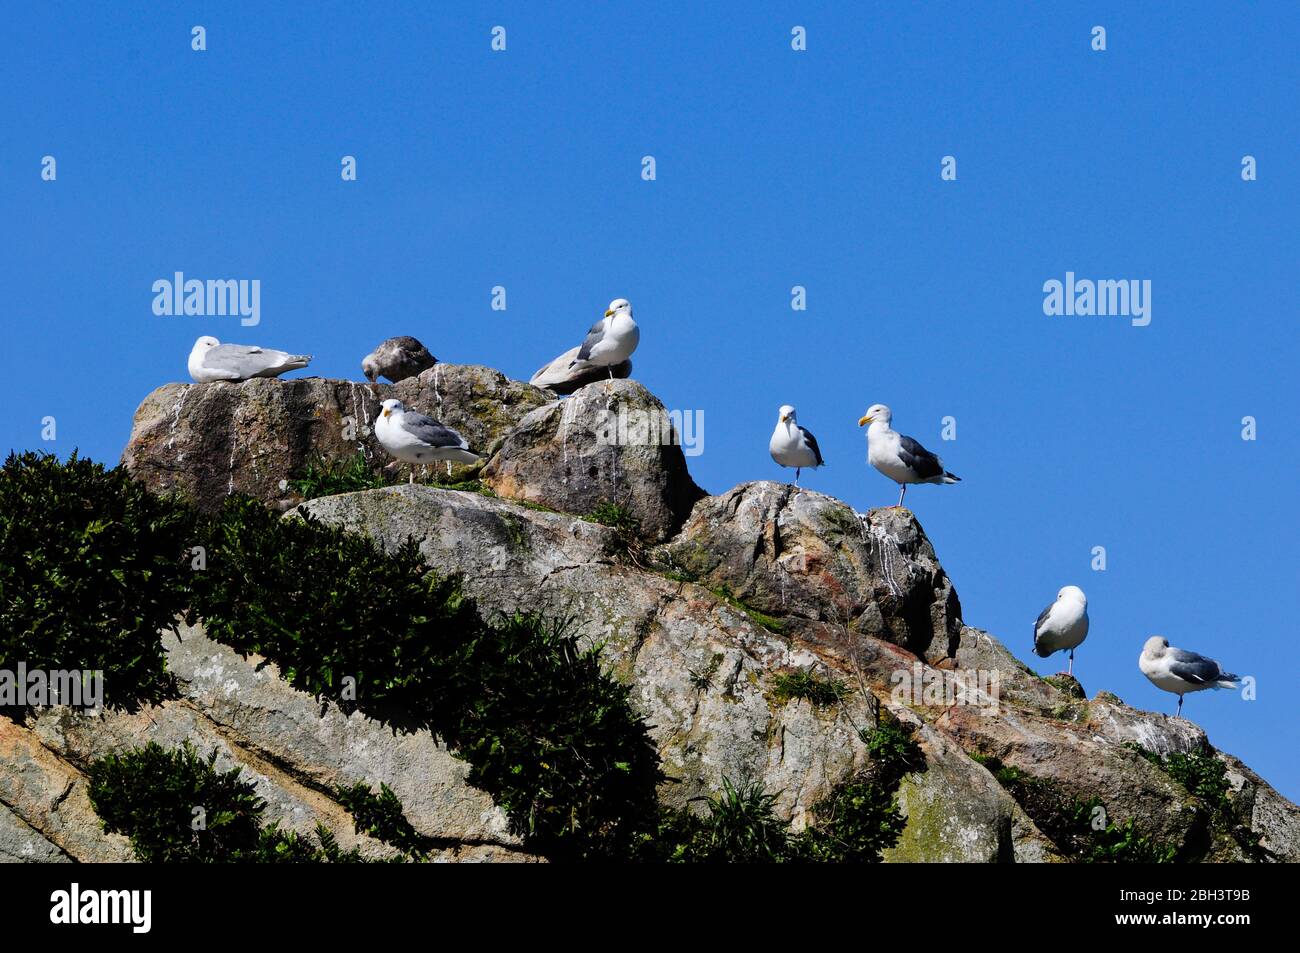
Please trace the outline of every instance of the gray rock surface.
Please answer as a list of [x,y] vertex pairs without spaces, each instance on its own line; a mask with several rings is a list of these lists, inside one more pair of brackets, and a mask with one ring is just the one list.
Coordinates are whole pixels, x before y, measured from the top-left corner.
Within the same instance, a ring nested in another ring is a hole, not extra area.
[[638,382],[618,380],[584,387],[570,397],[533,410],[506,437],[502,447],[482,471],[482,479],[500,496],[579,515],[591,514],[602,504],[616,504],[639,522],[639,536],[654,543],[669,537],[689,515],[692,506],[704,495],[689,476],[678,435],[661,403]]

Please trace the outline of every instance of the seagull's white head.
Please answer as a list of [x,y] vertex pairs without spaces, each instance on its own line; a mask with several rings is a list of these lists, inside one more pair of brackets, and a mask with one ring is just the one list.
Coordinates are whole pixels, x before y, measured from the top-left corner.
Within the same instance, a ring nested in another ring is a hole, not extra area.
[[1144,645],[1142,656],[1149,659],[1157,659],[1162,657],[1169,648],[1169,643],[1167,639],[1161,636],[1156,635],[1150,637]]
[[779,422],[784,423],[792,423],[796,422],[796,411],[794,407],[790,405],[782,405],[779,409]]
[[620,298],[611,301],[605,314],[606,318],[621,313],[630,318],[632,317],[632,307],[630,303],[627,299]]
[[201,336],[195,341],[194,350],[205,350],[220,345],[218,339],[212,336]]
[[405,410],[404,406],[400,400],[390,398],[382,402],[382,417],[388,417],[395,413],[403,413]]
[[892,412],[888,406],[881,404],[874,404],[869,408],[864,416],[859,419],[859,426],[864,426],[870,423],[879,422],[887,426],[892,422]]
[[1058,592],[1057,600],[1074,602],[1086,608],[1087,600],[1085,595],[1079,587],[1071,585],[1067,585]]

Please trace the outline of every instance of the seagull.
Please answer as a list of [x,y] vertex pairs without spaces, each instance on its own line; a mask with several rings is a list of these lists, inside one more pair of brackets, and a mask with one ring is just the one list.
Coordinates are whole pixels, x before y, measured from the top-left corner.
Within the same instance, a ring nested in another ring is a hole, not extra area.
[[901,508],[907,484],[915,483],[949,484],[959,482],[960,478],[945,470],[941,459],[926,449],[911,437],[899,434],[891,429],[892,411],[884,404],[874,404],[859,421],[859,427],[870,423],[867,433],[868,447],[868,462],[883,474],[901,485],[898,507]]
[[[407,411],[401,401],[394,399],[383,400],[381,413],[375,425],[375,435],[384,449],[398,460],[410,463],[426,463],[437,460],[447,461],[449,469],[452,462],[467,464],[478,462],[480,457],[469,450],[467,441],[456,431],[423,414]],[[411,470],[409,483],[414,483],[414,471]]]
[[364,374],[373,385],[381,375],[394,383],[409,377],[416,376],[438,362],[418,339],[410,336],[396,336],[384,341],[363,359],[361,366]]
[[779,417],[769,443],[769,451],[775,462],[784,467],[792,467],[796,468],[795,486],[798,486],[799,475],[802,468],[816,468],[824,464],[816,439],[810,431],[797,424],[795,407],[788,405],[784,405],[779,408]]
[[282,351],[252,346],[220,343],[216,337],[202,336],[196,340],[188,359],[188,370],[194,380],[201,383],[219,381],[241,381],[257,377],[274,378],[285,372],[306,367],[312,359],[312,355],[295,355]]
[[1080,588],[1068,584],[1058,592],[1056,600],[1039,614],[1034,627],[1034,651],[1039,657],[1046,658],[1058,651],[1069,650],[1069,669],[1067,674],[1071,675],[1075,648],[1085,640],[1089,629],[1086,596]]
[[614,367],[626,361],[635,350],[639,342],[639,330],[632,316],[632,306],[627,299],[620,298],[611,301],[603,318],[595,323],[569,366],[573,368],[581,363],[607,368],[612,382]]
[[1166,637],[1152,636],[1146,642],[1139,658],[1139,668],[1150,681],[1159,688],[1178,694],[1179,700],[1175,717],[1180,716],[1184,693],[1214,688],[1236,689],[1240,677],[1224,671],[1218,662],[1196,653],[1170,646]]

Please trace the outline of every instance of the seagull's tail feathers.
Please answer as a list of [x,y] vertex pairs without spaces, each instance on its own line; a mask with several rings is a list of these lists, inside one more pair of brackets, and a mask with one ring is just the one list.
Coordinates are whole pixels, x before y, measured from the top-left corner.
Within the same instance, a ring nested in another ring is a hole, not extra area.
[[1229,689],[1236,689],[1240,680],[1240,676],[1229,673],[1221,673],[1219,679],[1215,681],[1216,688]]
[[951,473],[945,471],[942,478],[942,483],[949,484],[961,482],[961,478]]
[[305,367],[310,363],[314,356],[312,355],[292,355],[285,360],[283,365],[285,369],[290,370],[300,369]]

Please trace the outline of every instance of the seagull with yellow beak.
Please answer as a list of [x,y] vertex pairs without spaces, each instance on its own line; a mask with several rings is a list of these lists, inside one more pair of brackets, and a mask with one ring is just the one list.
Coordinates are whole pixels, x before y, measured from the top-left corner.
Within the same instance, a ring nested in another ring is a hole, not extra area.
[[570,368],[583,364],[607,369],[611,382],[614,376],[613,369],[628,359],[639,344],[639,329],[632,316],[632,306],[627,299],[620,298],[611,301],[603,317],[593,325],[575,357],[570,364]]
[[867,429],[868,462],[880,472],[900,484],[900,496],[896,508],[902,506],[907,484],[920,483],[945,484],[959,482],[960,478],[945,470],[942,460],[910,437],[898,433],[891,428],[892,414],[890,408],[882,404],[874,404],[859,421],[859,426],[871,425]]
[[[375,426],[375,436],[388,453],[401,462],[426,464],[437,461],[446,461],[449,473],[451,463],[470,464],[478,462],[480,457],[469,449],[468,441],[455,430],[426,415],[407,410],[399,399],[388,399],[382,402],[382,409]],[[409,482],[414,483],[414,468],[411,469]]]
[[783,404],[779,409],[778,421],[769,443],[769,451],[775,462],[784,467],[794,467],[796,471],[795,484],[797,488],[801,468],[815,468],[825,465],[816,440],[812,433],[797,423],[795,407]]

